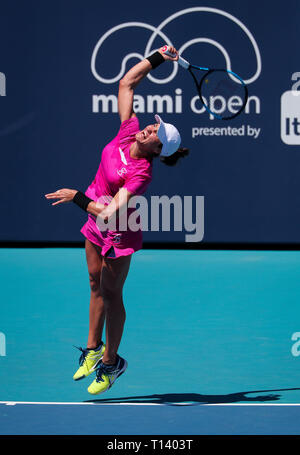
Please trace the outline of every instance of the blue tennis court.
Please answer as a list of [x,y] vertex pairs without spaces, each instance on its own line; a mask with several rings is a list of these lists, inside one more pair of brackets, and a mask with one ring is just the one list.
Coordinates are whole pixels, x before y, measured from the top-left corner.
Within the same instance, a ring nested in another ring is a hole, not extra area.
[[300,251],[232,251],[142,250],[134,255],[124,290],[124,301],[127,313],[125,330],[119,352],[128,360],[128,369],[109,391],[96,397],[89,394],[87,388],[93,378],[74,383],[72,377],[78,366],[78,352],[72,345],[85,347],[88,327],[89,285],[84,248],[1,248],[1,264],[2,303],[0,311],[1,350],[0,363],[0,434],[299,434],[300,373],[297,343],[300,315],[300,288],[299,283]]

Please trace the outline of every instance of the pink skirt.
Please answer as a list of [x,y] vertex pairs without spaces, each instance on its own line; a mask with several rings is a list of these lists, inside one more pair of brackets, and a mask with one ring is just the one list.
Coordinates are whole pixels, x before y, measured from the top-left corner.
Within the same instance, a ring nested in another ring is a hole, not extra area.
[[101,254],[106,257],[115,258],[132,254],[142,248],[142,231],[140,230],[134,232],[130,230],[124,231],[100,231],[96,223],[96,218],[91,215],[88,215],[88,221],[83,226],[80,231],[89,241],[97,245],[101,248]]

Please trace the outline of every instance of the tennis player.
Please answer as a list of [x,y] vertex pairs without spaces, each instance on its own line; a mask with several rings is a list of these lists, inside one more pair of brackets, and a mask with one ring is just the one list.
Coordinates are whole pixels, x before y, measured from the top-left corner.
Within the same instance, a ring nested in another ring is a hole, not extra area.
[[[178,51],[172,46],[169,51],[176,55],[172,57],[163,54],[162,48],[130,69],[119,82],[118,106],[121,124],[118,134],[103,150],[99,167],[94,180],[85,192],[64,188],[45,195],[46,199],[58,199],[51,205],[55,205],[72,201],[88,213],[88,219],[80,231],[86,237],[85,244],[86,257],[90,283],[89,333],[86,349],[79,348],[81,352],[79,363],[80,367],[73,376],[74,380],[83,379],[96,370],[96,378],[87,389],[90,394],[98,394],[106,391],[127,368],[127,361],[117,354],[123,332],[125,313],[122,291],[129,270],[132,254],[142,248],[142,230],[132,231],[128,225],[126,230],[121,230],[119,225],[110,226],[113,220],[120,222],[121,214],[125,212],[127,220],[134,209],[123,210],[133,195],[140,195],[145,192],[152,178],[152,169],[153,159],[159,156],[166,165],[173,165],[182,157],[189,153],[187,149],[180,148],[181,139],[178,130],[172,125],[164,122],[159,116],[155,115],[156,122],[140,130],[139,122],[133,110],[134,89],[149,72],[166,61],[178,61]],[[106,344],[103,343],[103,333],[104,321],[106,325]]]

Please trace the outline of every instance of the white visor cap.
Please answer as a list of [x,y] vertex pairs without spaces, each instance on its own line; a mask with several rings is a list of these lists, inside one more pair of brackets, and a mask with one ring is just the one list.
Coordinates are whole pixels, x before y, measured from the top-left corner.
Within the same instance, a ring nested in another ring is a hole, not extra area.
[[157,135],[163,145],[162,150],[159,156],[169,156],[176,152],[179,147],[181,143],[181,139],[180,135],[178,131],[174,125],[163,122],[159,115],[155,114],[155,118],[157,122],[160,125],[158,130]]

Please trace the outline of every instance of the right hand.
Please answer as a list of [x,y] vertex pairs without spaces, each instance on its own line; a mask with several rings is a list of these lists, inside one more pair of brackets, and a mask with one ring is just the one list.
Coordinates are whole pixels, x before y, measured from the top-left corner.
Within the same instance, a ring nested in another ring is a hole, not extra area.
[[175,47],[171,46],[168,46],[168,51],[173,54],[175,54],[175,56],[173,57],[170,56],[165,54],[162,50],[163,50],[165,46],[164,46],[160,48],[159,51],[166,61],[167,60],[174,61],[178,61],[179,57],[179,54]]

